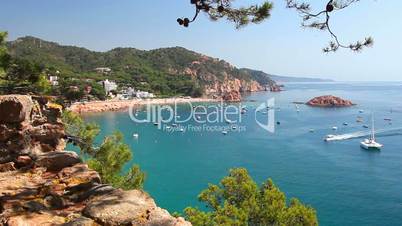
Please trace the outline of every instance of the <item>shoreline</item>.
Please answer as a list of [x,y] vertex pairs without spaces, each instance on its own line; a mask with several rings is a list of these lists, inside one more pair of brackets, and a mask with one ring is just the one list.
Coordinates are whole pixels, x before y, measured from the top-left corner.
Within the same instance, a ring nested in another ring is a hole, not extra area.
[[186,103],[190,103],[213,102],[217,102],[221,101],[220,99],[202,98],[191,98],[187,99],[183,98],[157,98],[153,99],[144,99],[122,100],[116,100],[96,101],[75,103],[66,109],[79,114],[92,113],[113,112],[127,110],[133,105],[142,106],[147,104],[160,105],[165,104]]

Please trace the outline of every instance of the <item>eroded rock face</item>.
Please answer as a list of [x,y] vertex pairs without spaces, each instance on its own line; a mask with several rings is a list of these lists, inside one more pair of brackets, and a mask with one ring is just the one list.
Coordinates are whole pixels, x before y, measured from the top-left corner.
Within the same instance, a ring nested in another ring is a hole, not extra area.
[[0,122],[0,225],[25,226],[38,225],[118,225],[125,223],[135,225],[192,225],[183,219],[172,217],[167,211],[157,207],[152,198],[140,190],[124,191],[116,189],[109,185],[101,183],[101,179],[98,173],[90,169],[84,164],[76,153],[62,150],[63,146],[64,128],[60,121],[60,111],[56,108],[50,106],[45,99],[33,100],[27,96],[8,97],[0,97],[13,103],[0,104],[0,108],[14,106],[14,110],[0,111],[7,118]]
[[63,138],[65,136],[64,131],[64,127],[60,120],[60,109],[48,105],[45,98],[37,100],[29,96],[23,95],[6,95],[0,97],[0,164],[12,161],[16,162],[19,155],[27,155],[32,158],[34,158],[41,153],[64,149],[65,145]]
[[272,92],[281,92],[282,90],[281,86],[275,84],[270,86],[269,85],[269,90]]
[[29,119],[33,106],[33,102],[30,96],[22,95],[6,95],[4,96],[0,96],[0,123],[19,123]]
[[307,102],[306,104],[311,106],[320,107],[347,107],[355,105],[350,101],[335,96],[329,95],[326,96],[324,96],[316,97]]
[[228,92],[227,92],[223,94],[222,99],[227,102],[240,102],[241,100],[241,93],[238,91],[233,91],[235,90]]
[[0,164],[0,172],[4,172],[16,170],[14,162],[7,162],[9,163]]
[[237,102],[241,101],[241,93],[248,92],[255,92],[265,90],[261,85],[254,81],[248,81],[236,79],[232,80],[227,78],[222,81],[213,81],[212,84],[206,86],[205,91],[206,95],[215,97],[216,98],[221,98],[225,101],[232,102]]
[[28,213],[30,214],[19,215],[11,217],[10,218],[7,222],[8,226],[49,226],[60,225],[66,222],[65,218],[60,216],[56,216],[51,214],[45,213]]

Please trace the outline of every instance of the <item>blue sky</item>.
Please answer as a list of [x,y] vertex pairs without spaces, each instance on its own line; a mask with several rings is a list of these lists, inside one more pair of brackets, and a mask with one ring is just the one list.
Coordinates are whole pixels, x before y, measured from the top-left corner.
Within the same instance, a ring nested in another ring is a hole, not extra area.
[[[194,10],[187,0],[35,0],[2,0],[0,11],[0,30],[8,31],[10,40],[23,36],[30,35],[63,44],[74,45],[99,51],[103,51],[118,47],[133,47],[141,49],[151,49],[163,47],[181,46],[211,56],[226,60],[238,67],[246,67],[262,70],[268,73],[283,75],[329,78],[337,80],[359,80],[402,81],[402,1],[380,0],[365,0],[333,16],[333,30],[346,42],[358,40],[370,35],[375,39],[375,46],[360,53],[341,50],[333,54],[323,54],[321,50],[331,39],[327,33],[300,28],[300,19],[296,12],[285,8],[284,0],[273,0],[274,6],[271,19],[259,25],[251,25],[236,31],[233,25],[226,21],[214,22],[209,21],[206,16],[202,16],[187,29],[177,25],[176,18],[184,16],[192,17]],[[253,0],[237,0],[235,4],[244,5],[263,1]],[[310,0],[315,7],[321,5],[324,0]]]

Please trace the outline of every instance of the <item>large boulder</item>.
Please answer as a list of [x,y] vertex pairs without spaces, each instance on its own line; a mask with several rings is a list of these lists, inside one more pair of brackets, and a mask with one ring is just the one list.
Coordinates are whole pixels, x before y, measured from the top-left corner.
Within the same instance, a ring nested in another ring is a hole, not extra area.
[[80,184],[86,183],[90,182],[94,184],[99,183],[97,184],[101,183],[101,180],[99,175],[96,171],[89,169],[87,165],[83,163],[79,163],[74,165],[70,167],[63,168],[58,174],[59,180],[63,183],[65,183],[68,188],[76,186]]
[[54,151],[56,152],[51,152],[40,155],[39,156],[36,161],[35,164],[40,167],[44,167],[48,169],[46,170],[53,171],[59,171],[63,169],[64,168],[69,167],[81,162],[81,160],[77,154],[77,153],[69,151]]
[[30,96],[22,95],[6,95],[4,96],[0,96],[0,123],[19,123],[28,120],[30,116],[33,106],[33,102]]
[[335,96],[330,95],[326,95],[326,96],[315,97],[306,103],[308,105],[316,107],[346,107],[354,105],[350,100],[346,100]]
[[115,190],[115,191],[94,198],[88,202],[86,207],[83,211],[84,215],[102,224],[109,225],[151,225],[156,226],[160,225],[167,226],[192,225],[190,223],[178,218],[172,217],[167,211],[157,207],[153,199],[149,195],[142,191],[138,190],[123,191],[121,190]]

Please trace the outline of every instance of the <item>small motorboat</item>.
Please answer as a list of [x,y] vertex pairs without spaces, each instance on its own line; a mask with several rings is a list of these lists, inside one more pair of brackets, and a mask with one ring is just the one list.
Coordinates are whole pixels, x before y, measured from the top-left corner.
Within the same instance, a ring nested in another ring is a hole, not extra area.
[[359,113],[364,113],[364,110],[359,110]]
[[277,121],[276,124],[279,125],[282,123],[279,121]]
[[224,130],[225,131],[222,131],[223,136],[224,135],[227,135],[228,132]]
[[324,141],[328,142],[331,141],[336,140],[335,137],[337,136],[331,134],[327,135],[324,139]]
[[177,127],[179,125],[175,124],[172,124],[172,127]]
[[385,121],[392,121],[392,119],[390,118],[384,118]]
[[332,126],[332,130],[338,130],[338,127],[334,126],[333,128]]
[[164,127],[168,130],[172,128],[169,126]]
[[356,122],[361,123],[363,122],[363,119],[359,118],[358,119],[357,117]]
[[236,130],[238,128],[236,126],[232,126],[232,130]]
[[160,124],[158,122],[154,122],[154,125],[157,126]]
[[367,125],[363,125],[364,128],[369,128],[369,126]]
[[316,131],[314,129],[310,129],[309,131],[310,133],[314,133]]
[[344,126],[348,126],[348,123],[346,122],[343,123]]
[[139,134],[138,133],[134,133],[133,136],[134,138],[138,138],[139,136]]
[[184,128],[180,128],[179,130],[180,132],[184,132]]

